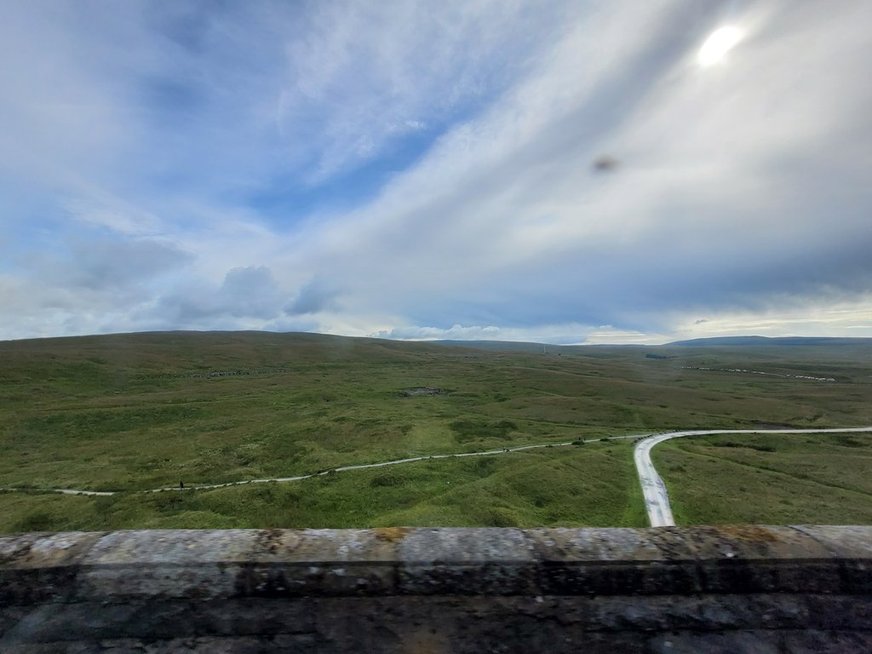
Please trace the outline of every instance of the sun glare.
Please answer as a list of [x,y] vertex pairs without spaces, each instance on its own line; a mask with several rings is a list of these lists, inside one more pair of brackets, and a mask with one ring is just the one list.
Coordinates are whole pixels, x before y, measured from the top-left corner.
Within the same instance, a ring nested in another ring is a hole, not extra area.
[[699,50],[697,59],[700,66],[706,67],[714,65],[723,61],[729,51],[743,38],[744,34],[739,28],[732,26],[724,26],[711,33]]

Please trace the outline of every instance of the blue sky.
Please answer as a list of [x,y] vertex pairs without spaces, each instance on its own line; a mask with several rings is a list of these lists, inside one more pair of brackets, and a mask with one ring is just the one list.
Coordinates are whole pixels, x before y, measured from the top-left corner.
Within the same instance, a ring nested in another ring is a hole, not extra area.
[[[872,336],[872,88],[867,69],[872,57],[872,3],[862,0],[579,2],[448,1],[150,2],[0,0],[0,339],[166,329],[239,329],[298,330],[380,337],[536,340],[556,343],[663,342],[673,339],[730,334]],[[712,33],[731,26],[733,47],[703,66],[699,52]]]

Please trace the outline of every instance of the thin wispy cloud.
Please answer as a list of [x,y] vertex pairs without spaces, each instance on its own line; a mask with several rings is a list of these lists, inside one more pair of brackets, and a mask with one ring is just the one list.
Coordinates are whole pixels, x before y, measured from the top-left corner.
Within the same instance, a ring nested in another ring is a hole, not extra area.
[[[669,338],[730,333],[872,335],[872,185],[872,84],[866,82],[865,62],[872,56],[872,7],[861,1],[837,0],[831,3],[662,1],[646,3],[407,2],[369,3],[349,1],[332,3],[80,2],[6,3],[0,34],[0,227],[0,338],[149,329],[298,329],[399,338],[488,338],[558,342],[660,342]],[[702,66],[699,51],[709,35],[726,24],[739,36]]]

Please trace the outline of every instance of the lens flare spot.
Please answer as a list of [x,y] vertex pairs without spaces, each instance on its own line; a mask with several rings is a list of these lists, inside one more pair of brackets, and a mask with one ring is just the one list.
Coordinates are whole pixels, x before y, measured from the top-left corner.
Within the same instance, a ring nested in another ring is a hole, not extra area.
[[734,26],[724,26],[711,33],[700,48],[697,58],[699,65],[705,67],[712,66],[723,61],[730,50],[731,50],[744,38],[744,32],[740,29]]

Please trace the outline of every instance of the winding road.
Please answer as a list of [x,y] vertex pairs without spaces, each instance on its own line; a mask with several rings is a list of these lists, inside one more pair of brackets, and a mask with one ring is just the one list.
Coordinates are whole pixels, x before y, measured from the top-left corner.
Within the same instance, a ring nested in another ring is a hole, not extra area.
[[[815,429],[729,429],[677,431],[651,435],[639,434],[589,439],[583,439],[582,443],[616,440],[640,439],[634,450],[634,460],[644,499],[647,516],[652,527],[671,526],[675,524],[665,484],[652,463],[650,453],[654,446],[667,440],[683,437],[729,434],[791,434],[872,432],[872,426],[866,427]],[[185,485],[184,490],[206,490],[253,484],[294,482],[330,474],[398,465],[421,461],[497,455],[542,448],[572,446],[577,440],[536,444],[472,452],[425,455],[372,463],[342,466],[309,474],[283,477],[244,480],[212,484]],[[0,488],[0,492],[38,492],[90,496],[109,496],[125,493],[156,493],[179,490],[177,486],[127,491],[99,491],[83,489],[53,488]]]
[[634,450],[634,460],[643,493],[646,510],[651,527],[670,526],[675,525],[665,484],[652,463],[650,453],[653,447],[667,440],[682,437],[724,434],[788,434],[872,432],[872,427],[857,427],[855,428],[806,429],[753,429],[749,430],[735,429],[678,431],[653,435],[638,442]]

